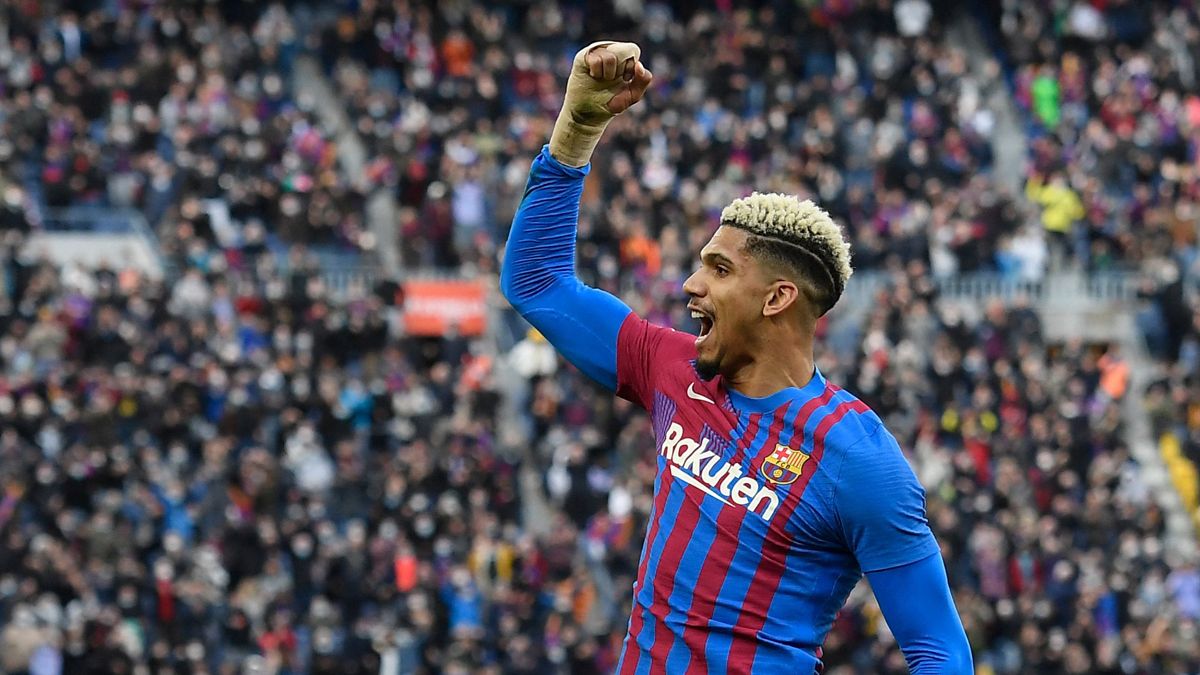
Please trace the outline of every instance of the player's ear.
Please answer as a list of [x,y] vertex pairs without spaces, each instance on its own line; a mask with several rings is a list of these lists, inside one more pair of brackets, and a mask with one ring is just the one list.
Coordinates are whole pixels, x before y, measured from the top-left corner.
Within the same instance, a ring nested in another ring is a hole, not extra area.
[[799,300],[800,292],[796,284],[788,280],[777,280],[768,287],[763,309],[763,317],[769,317],[781,314]]

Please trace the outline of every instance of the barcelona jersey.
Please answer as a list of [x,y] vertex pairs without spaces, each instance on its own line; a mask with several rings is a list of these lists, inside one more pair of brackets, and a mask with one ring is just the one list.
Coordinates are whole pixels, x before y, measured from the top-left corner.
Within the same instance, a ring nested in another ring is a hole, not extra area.
[[506,248],[500,286],[517,311],[543,334],[565,358],[598,383],[646,409],[653,420],[657,465],[653,503],[634,588],[628,629],[618,669],[620,673],[780,673],[808,675],[820,668],[820,647],[837,611],[862,575],[868,574],[881,607],[913,673],[971,673],[970,648],[955,609],[937,545],[925,519],[923,491],[894,439],[874,413],[850,394],[827,382],[817,369],[808,384],[756,399],[729,389],[720,377],[705,382],[696,374],[694,336],[645,322],[617,297],[582,283],[574,274],[576,227],[586,168],[560,165],[545,148],[535,160]]
[[658,457],[653,506],[640,559],[630,620],[618,673],[814,673],[819,665],[820,646],[839,608],[863,573],[917,562],[939,551],[924,515],[924,493],[891,434],[863,402],[825,380],[818,370],[805,387],[786,389],[764,398],[749,398],[725,387],[720,377],[705,382],[696,374],[694,336],[648,323],[631,312],[621,326],[617,342],[617,394],[646,408],[652,418]]

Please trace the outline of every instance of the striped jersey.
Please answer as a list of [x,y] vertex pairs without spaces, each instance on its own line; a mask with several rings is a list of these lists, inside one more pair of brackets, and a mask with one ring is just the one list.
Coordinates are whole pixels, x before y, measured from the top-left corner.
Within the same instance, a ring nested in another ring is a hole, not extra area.
[[726,388],[720,377],[705,382],[695,372],[695,336],[654,325],[631,313],[622,324],[617,342],[617,393],[650,412],[656,441],[657,465],[653,503],[635,582],[633,604],[618,670],[621,674],[671,673],[814,673],[820,668],[820,646],[837,612],[862,574],[920,561],[939,550],[925,519],[925,494],[891,434],[869,408],[852,395],[827,382],[818,370],[805,387],[786,389],[764,398],[749,398]]

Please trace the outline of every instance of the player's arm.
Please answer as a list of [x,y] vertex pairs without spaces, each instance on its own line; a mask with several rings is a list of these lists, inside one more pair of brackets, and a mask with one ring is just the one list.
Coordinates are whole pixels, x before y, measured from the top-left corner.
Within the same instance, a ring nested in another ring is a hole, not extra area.
[[653,76],[639,63],[639,48],[631,43],[597,42],[579,52],[574,60],[563,107],[549,143],[533,162],[523,199],[512,224],[501,273],[501,291],[519,313],[545,336],[569,361],[603,385],[615,390],[617,381],[617,339],[622,325],[632,310],[616,297],[583,284],[574,274],[576,228],[584,179],[590,169],[590,157],[609,121],[641,99]]
[[941,556],[935,553],[922,560],[895,568],[868,573],[868,578],[882,612],[905,657],[911,672],[915,674],[961,674],[974,672],[971,650],[950,592],[948,581]]
[[835,487],[836,508],[845,541],[869,579],[884,616],[914,674],[956,675],[973,672],[971,650],[952,598],[938,546],[925,518],[925,494],[891,434],[881,425],[847,454]]

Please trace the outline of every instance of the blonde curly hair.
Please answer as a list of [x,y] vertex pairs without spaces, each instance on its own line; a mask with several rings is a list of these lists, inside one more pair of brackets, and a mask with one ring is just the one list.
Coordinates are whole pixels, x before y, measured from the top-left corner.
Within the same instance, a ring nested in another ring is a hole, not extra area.
[[850,246],[839,227],[826,212],[810,200],[801,200],[795,196],[777,193],[755,193],[736,200],[723,209],[720,219],[721,224],[739,228],[751,234],[782,245],[789,251],[813,260],[829,282],[828,296],[823,303],[822,314],[834,305],[842,293],[852,273]]

